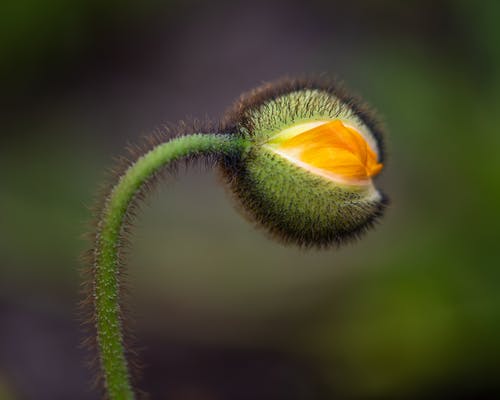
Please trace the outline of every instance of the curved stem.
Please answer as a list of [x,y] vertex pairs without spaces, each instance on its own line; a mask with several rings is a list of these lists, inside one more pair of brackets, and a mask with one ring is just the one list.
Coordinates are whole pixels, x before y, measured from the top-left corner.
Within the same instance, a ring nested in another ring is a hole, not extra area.
[[109,399],[134,399],[134,391],[130,382],[130,374],[125,352],[123,330],[120,316],[119,281],[119,261],[122,233],[129,208],[140,188],[162,168],[172,162],[183,158],[207,155],[221,155],[235,151],[241,147],[241,140],[228,135],[196,134],[175,139],[159,145],[138,159],[133,165],[128,168],[114,187],[107,199],[98,224],[94,254],[95,265],[94,286],[94,303],[96,322],[97,340],[101,366]]

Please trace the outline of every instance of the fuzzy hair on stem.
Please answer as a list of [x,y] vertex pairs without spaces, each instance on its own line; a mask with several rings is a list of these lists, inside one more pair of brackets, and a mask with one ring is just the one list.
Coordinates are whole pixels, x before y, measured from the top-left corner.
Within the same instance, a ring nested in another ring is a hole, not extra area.
[[131,370],[129,358],[133,358],[134,352],[130,346],[131,337],[127,330],[127,320],[122,297],[126,288],[122,281],[125,250],[129,243],[127,238],[130,233],[130,227],[137,210],[138,202],[144,199],[148,193],[152,191],[155,183],[165,171],[174,169],[181,160],[187,164],[197,159],[203,158],[210,163],[216,162],[221,155],[233,152],[242,144],[238,140],[229,140],[228,135],[208,134],[194,134],[178,137],[162,142],[159,136],[152,139],[149,152],[137,151],[135,162],[130,162],[128,167],[122,166],[117,177],[117,181],[108,192],[101,209],[98,213],[93,248],[88,254],[91,264],[90,273],[92,280],[87,283],[88,296],[84,303],[91,303],[93,307],[88,323],[94,327],[100,374],[99,379],[103,385],[107,396],[111,399],[135,399],[136,392],[131,382]]

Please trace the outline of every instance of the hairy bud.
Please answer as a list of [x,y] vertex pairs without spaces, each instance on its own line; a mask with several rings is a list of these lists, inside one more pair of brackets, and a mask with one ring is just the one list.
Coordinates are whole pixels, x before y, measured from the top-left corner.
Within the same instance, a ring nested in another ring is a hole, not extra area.
[[381,128],[371,112],[356,99],[334,85],[311,81],[287,80],[272,84],[267,84],[243,96],[227,114],[223,121],[221,132],[241,136],[248,144],[242,152],[225,158],[221,165],[223,173],[242,208],[250,217],[276,237],[286,243],[293,243],[307,247],[324,247],[351,239],[364,232],[383,212],[388,199],[374,186],[373,178],[383,169],[383,149]]

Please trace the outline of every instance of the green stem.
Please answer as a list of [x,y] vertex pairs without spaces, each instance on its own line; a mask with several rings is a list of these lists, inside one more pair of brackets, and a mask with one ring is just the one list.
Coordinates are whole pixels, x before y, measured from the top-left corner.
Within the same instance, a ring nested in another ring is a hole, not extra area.
[[129,208],[140,188],[157,172],[170,163],[186,157],[227,154],[241,148],[241,141],[228,135],[196,134],[175,139],[159,145],[138,159],[122,176],[111,192],[106,202],[99,221],[95,250],[94,303],[96,319],[97,340],[101,366],[108,396],[111,400],[134,399],[134,391],[130,382],[130,374],[125,352],[123,331],[120,315],[119,280],[119,261],[122,233]]

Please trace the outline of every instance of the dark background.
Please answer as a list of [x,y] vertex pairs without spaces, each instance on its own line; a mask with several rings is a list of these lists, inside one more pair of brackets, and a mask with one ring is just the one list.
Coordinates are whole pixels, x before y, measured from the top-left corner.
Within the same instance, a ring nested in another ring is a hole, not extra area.
[[194,168],[165,184],[144,209],[135,232],[130,270],[137,331],[146,367],[141,385],[154,398],[210,400],[257,399],[394,399],[452,398],[491,399],[500,397],[500,305],[498,249],[500,214],[499,100],[500,80],[500,1],[225,1],[211,2],[191,1],[3,0],[0,11],[0,399],[96,399],[100,394],[90,389],[91,374],[83,363],[85,352],[78,347],[82,337],[75,310],[79,295],[78,256],[88,244],[81,238],[96,191],[114,157],[123,153],[123,147],[167,123],[194,117],[217,119],[241,92],[284,75],[324,74],[341,78],[379,110],[389,128],[388,163],[378,184],[393,200],[381,225],[358,243],[338,250],[304,252],[274,243],[238,216],[214,172]]

